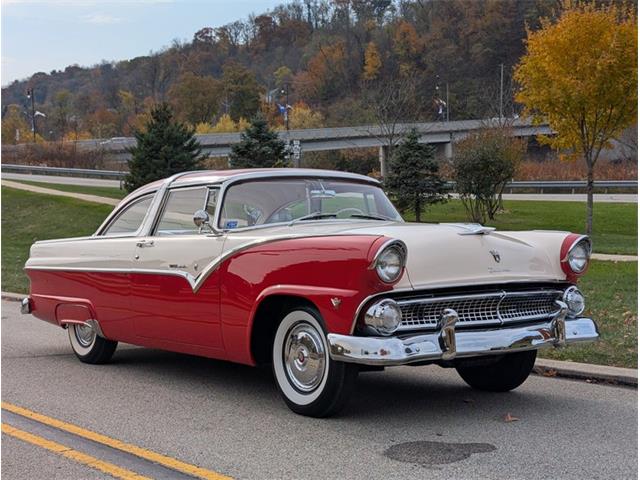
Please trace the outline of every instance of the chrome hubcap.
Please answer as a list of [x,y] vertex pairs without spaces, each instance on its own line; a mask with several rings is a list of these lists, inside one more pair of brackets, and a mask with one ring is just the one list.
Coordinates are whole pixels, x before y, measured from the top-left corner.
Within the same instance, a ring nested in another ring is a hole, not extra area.
[[93,342],[95,338],[95,332],[93,328],[87,325],[79,325],[77,324],[73,326],[74,330],[75,336],[79,344],[83,347],[89,347]]
[[311,325],[305,322],[298,324],[291,329],[287,337],[284,348],[284,362],[289,379],[294,387],[303,392],[311,392],[319,386],[323,379],[326,360],[326,354],[320,333]]

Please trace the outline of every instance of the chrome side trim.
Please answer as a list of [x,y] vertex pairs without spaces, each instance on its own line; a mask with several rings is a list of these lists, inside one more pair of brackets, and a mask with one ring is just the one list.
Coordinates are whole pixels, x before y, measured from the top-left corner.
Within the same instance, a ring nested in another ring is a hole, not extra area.
[[103,338],[107,338],[104,335],[102,330],[98,321],[94,319],[91,319],[86,321],[72,320],[60,320],[60,324],[63,328],[67,328],[68,325],[72,324],[81,325],[85,325],[91,328],[95,331],[97,335]]
[[[328,334],[327,338],[330,346],[330,355],[333,360],[359,364],[385,366],[403,365],[418,362],[447,360],[447,353],[441,345],[441,331],[429,334],[404,337],[359,337],[346,335]],[[558,338],[551,322],[543,322],[532,325],[501,329],[462,331],[455,332],[455,358],[463,358],[510,353],[519,351],[534,350],[558,345]],[[589,318],[566,319],[566,344],[597,340],[599,336],[595,322]]]
[[[103,267],[78,267],[56,266],[29,266],[24,268],[28,270],[89,272],[128,273],[135,273],[178,276],[184,278],[190,285],[195,294],[205,281],[224,261],[245,250],[258,246],[270,243],[287,240],[307,238],[311,238],[348,236],[352,236],[355,234],[339,234],[292,234],[253,240],[239,245],[222,253],[205,266],[198,275],[195,276],[186,271],[171,269],[146,269],[132,268],[128,269]],[[358,234],[362,236],[378,237],[380,235]]]

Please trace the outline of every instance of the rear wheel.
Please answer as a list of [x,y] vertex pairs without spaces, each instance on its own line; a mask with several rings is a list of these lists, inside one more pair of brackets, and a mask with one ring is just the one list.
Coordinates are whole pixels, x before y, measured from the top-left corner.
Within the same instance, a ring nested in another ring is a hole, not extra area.
[[82,362],[92,364],[100,364],[108,362],[116,350],[117,342],[105,339],[97,335],[95,331],[90,325],[84,324],[69,324],[67,329],[71,346],[75,354]]
[[537,354],[536,350],[507,354],[494,363],[482,366],[459,366],[455,368],[464,381],[473,388],[480,390],[495,392],[504,392],[512,390],[520,386],[527,379],[533,368]]
[[272,360],[274,375],[281,395],[290,409],[299,414],[314,417],[326,417],[336,413],[345,406],[354,388],[358,370],[356,365],[333,361],[330,357],[326,334],[320,314],[314,308],[298,307],[286,313],[279,325],[274,338],[272,352]]

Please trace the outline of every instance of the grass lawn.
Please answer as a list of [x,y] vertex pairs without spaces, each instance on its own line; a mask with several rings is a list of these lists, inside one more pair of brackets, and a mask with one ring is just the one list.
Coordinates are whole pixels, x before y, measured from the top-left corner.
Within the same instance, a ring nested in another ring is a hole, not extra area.
[[41,182],[17,180],[10,180],[12,181],[44,188],[76,193],[88,194],[119,199],[124,198],[127,194],[127,192],[116,187],[87,186],[83,185],[60,184],[54,183]]
[[24,264],[28,257],[30,245],[37,240],[89,235],[93,233],[111,211],[113,207],[64,197],[45,195],[9,188],[3,186],[1,190],[2,204],[2,245],[1,264],[2,276],[1,287],[3,291],[18,292],[28,292],[28,279],[23,271]]
[[[577,202],[526,201],[504,201],[505,211],[498,214],[495,221],[490,221],[486,224],[502,230],[528,230],[532,229],[563,230],[579,233],[584,231],[586,204]],[[623,203],[594,203],[594,232],[592,236],[595,252],[615,254],[637,254],[637,204]],[[433,222],[467,222],[466,212],[460,200],[454,199],[446,203],[432,206],[423,214],[422,221]],[[410,220],[416,217],[406,212],[405,219]]]
[[[87,235],[93,233],[111,210],[110,206],[91,203],[64,197],[51,196],[2,187],[2,291],[27,292],[28,280],[23,271],[23,266],[28,256],[30,246],[35,240]],[[602,338],[599,343],[574,346],[561,350],[544,350],[542,355],[550,358],[637,368],[637,262],[608,262],[594,261],[580,285],[587,298],[588,312],[598,322]],[[635,206],[616,204],[599,204],[604,207],[611,207],[606,216],[600,208],[596,221],[596,228],[600,228],[601,246],[608,239],[620,238],[619,244],[629,244],[631,237],[635,238]],[[499,220],[498,225],[503,228],[502,221],[511,228],[553,228],[576,229],[561,223],[542,222],[541,216],[548,217],[552,211],[557,215],[567,211],[566,203],[542,202],[523,202],[507,202],[506,206],[513,214],[532,219],[533,225],[526,225],[522,219]],[[449,221],[464,220],[460,206],[453,202],[433,209],[428,219],[434,221]]]
[[547,349],[541,351],[541,356],[555,359],[626,367],[637,368],[637,355],[638,271],[637,262],[615,262],[593,261],[586,276],[581,280],[579,286],[585,295],[588,309],[586,313],[594,318],[599,326],[601,338],[600,342],[574,345],[558,350]]

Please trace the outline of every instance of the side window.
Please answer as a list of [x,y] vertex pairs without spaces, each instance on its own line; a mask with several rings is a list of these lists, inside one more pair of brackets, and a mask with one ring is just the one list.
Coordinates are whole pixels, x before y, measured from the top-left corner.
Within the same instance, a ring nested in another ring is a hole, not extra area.
[[149,195],[138,200],[126,207],[106,229],[103,233],[104,236],[122,235],[135,233],[140,227],[151,204],[154,195]]
[[216,190],[211,190],[211,195],[208,195],[209,189],[205,187],[197,187],[199,188],[178,189],[170,191],[169,195],[156,229],[156,235],[162,236],[173,235],[196,234],[198,230],[193,221],[193,215],[197,210],[206,209],[212,219],[215,210]]

